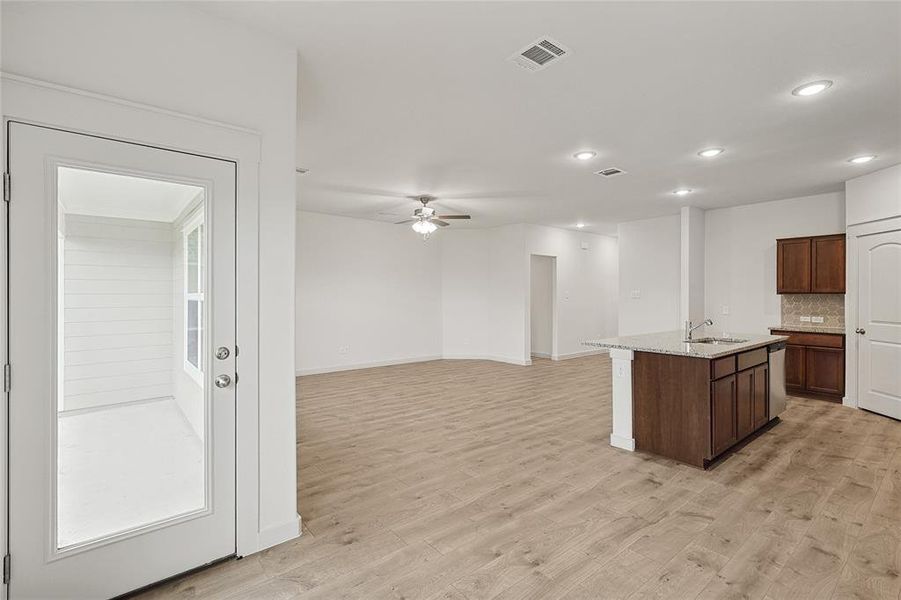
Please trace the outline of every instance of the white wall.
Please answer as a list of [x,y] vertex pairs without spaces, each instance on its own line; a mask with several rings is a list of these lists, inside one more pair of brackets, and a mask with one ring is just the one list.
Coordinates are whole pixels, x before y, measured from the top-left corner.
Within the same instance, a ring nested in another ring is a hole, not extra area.
[[537,254],[556,257],[557,359],[585,353],[590,350],[581,344],[584,340],[615,336],[618,328],[617,318],[618,274],[618,241],[613,237],[548,227],[530,225],[525,227],[525,254]]
[[385,223],[298,211],[297,232],[296,360],[298,375],[391,363],[441,358],[441,258],[439,233],[425,241],[408,228]]
[[297,372],[302,374],[437,358],[482,358],[526,365],[530,359],[530,255],[555,256],[557,279],[557,359],[587,352],[581,341],[616,334],[617,244],[614,238],[547,227],[518,225],[486,229],[442,229],[425,242],[406,227],[299,211],[297,251]]
[[489,229],[467,230],[445,230],[435,234],[440,237],[442,285],[442,324],[443,356],[447,358],[483,358],[519,364],[527,364],[526,337],[529,325],[526,311],[528,288],[528,255],[524,250],[523,225],[514,225]]
[[173,396],[173,292],[172,227],[170,223],[67,214],[65,218],[63,323],[64,337],[64,377],[62,410],[75,410]]
[[[843,193],[839,192],[706,211],[706,304],[708,316],[715,322],[714,331],[730,333],[766,333],[768,327],[781,324],[780,299],[776,292],[776,238],[840,233],[845,231],[845,202]],[[722,314],[723,307],[728,307],[729,315]]]
[[705,300],[705,211],[696,207],[682,207],[680,212],[681,224],[681,296],[680,323],[687,321],[694,323],[703,322],[706,317]]
[[4,71],[249,128],[261,133],[259,301],[260,305],[259,357],[260,387],[260,527],[263,543],[273,543],[296,527],[296,462],[294,363],[294,287],[295,167],[297,96],[297,58],[295,49],[244,27],[206,14],[189,4],[161,3],[19,3],[3,2],[2,67]]
[[849,226],[871,221],[901,216],[901,163],[846,182],[846,222]]
[[[681,220],[679,215],[623,223],[618,226],[619,258],[619,336],[680,329],[681,275]],[[639,297],[633,297],[636,292]]]
[[554,295],[555,267],[556,258],[542,255],[530,255],[530,349],[532,356],[551,357],[553,350]]

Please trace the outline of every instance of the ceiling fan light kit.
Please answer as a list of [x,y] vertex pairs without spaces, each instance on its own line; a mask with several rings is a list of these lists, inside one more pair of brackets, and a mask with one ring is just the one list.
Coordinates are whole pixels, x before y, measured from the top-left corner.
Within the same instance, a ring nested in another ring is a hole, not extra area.
[[429,202],[435,199],[433,196],[421,195],[423,196],[414,196],[410,198],[422,203],[422,207],[415,209],[410,219],[399,222],[395,224],[405,224],[412,223],[412,230],[423,235],[423,239],[428,239],[432,233],[440,227],[446,227],[450,225],[446,220],[451,219],[471,219],[470,215],[437,215],[435,209],[428,206]]

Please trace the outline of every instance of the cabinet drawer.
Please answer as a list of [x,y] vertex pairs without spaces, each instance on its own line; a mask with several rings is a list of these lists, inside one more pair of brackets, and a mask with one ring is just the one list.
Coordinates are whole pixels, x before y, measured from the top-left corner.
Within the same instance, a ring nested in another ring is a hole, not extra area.
[[736,355],[731,355],[720,358],[711,360],[711,379],[715,380],[733,374],[736,370]]
[[768,355],[766,346],[765,347],[752,350],[739,354],[737,360],[737,369],[741,371],[748,368],[762,364],[767,362]]
[[833,348],[844,348],[844,335],[836,334],[810,333],[782,331],[774,330],[772,335],[781,335],[790,336],[786,344],[801,346],[811,346]]

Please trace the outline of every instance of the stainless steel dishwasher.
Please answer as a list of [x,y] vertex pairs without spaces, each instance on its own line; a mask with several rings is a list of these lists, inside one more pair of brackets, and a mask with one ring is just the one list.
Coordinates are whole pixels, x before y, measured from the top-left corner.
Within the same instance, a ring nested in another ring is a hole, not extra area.
[[774,419],[786,409],[785,362],[786,345],[785,342],[778,342],[768,346],[769,368],[769,416],[770,420]]

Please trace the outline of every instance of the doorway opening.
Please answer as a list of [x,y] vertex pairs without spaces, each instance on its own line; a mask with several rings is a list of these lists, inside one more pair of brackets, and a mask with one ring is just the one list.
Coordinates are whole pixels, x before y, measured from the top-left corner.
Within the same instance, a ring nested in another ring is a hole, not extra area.
[[557,355],[556,330],[556,257],[541,255],[530,255],[530,356],[540,358],[555,359]]

